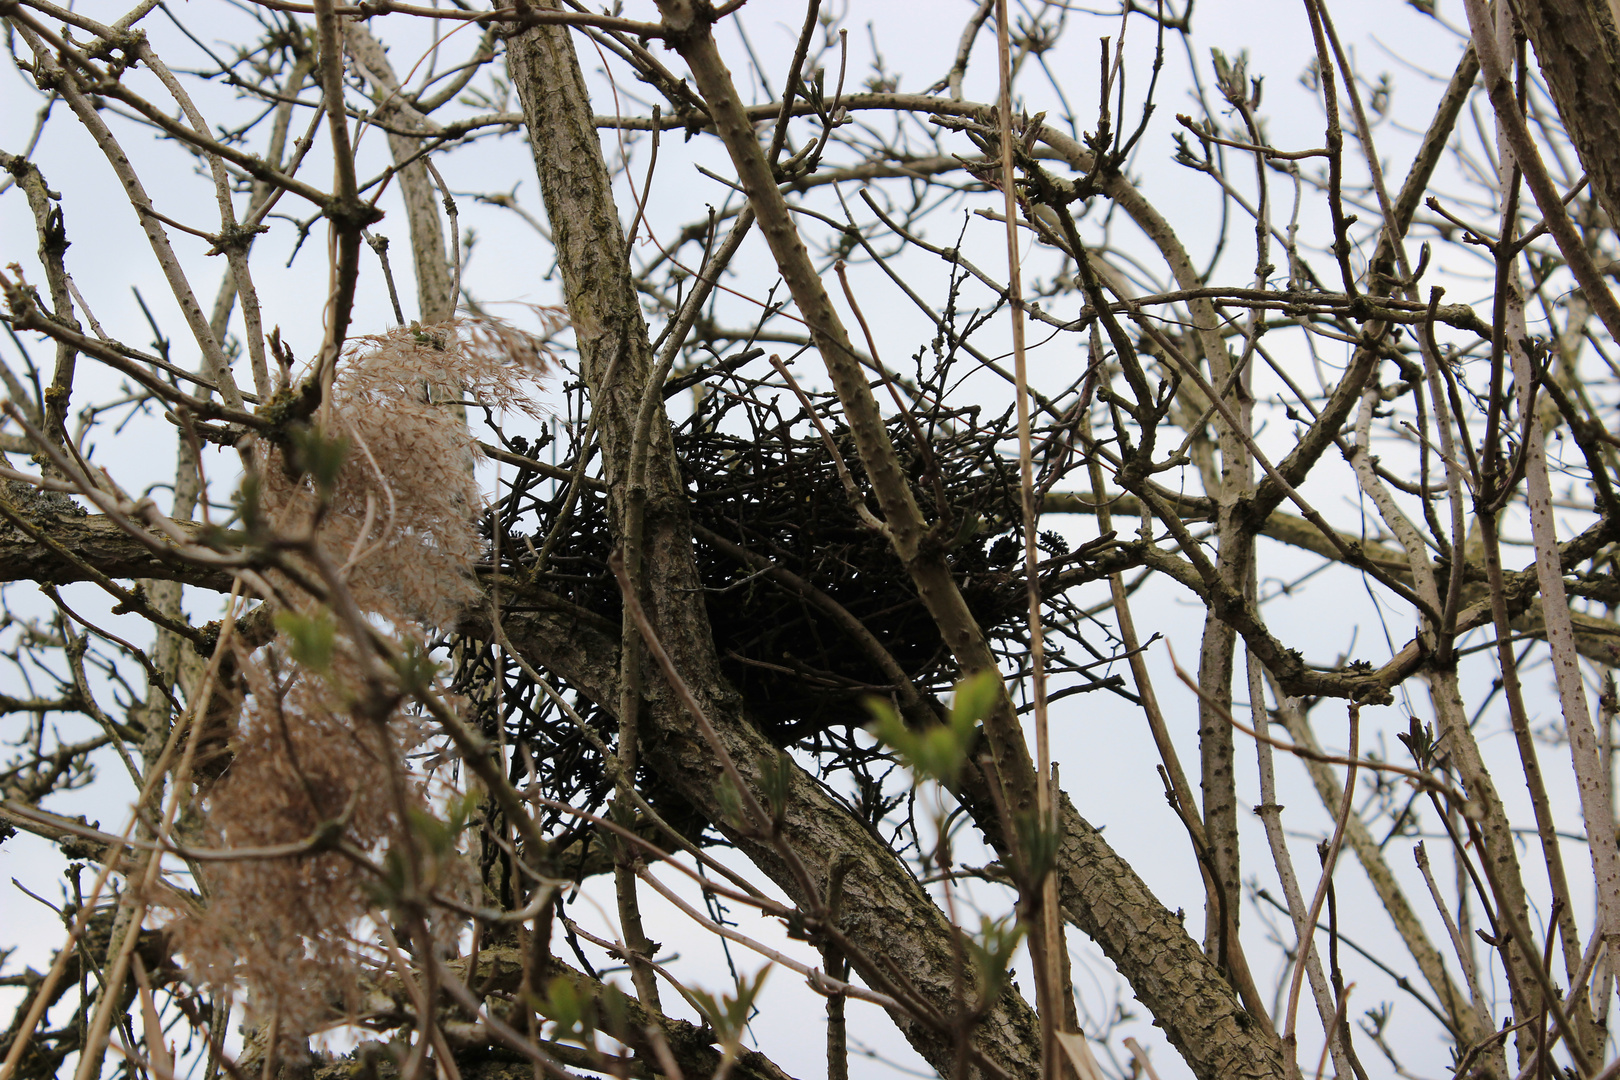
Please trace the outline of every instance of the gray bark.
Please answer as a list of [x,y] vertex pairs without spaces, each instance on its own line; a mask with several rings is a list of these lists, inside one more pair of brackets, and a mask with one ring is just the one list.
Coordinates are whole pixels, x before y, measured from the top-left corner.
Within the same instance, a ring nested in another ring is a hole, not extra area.
[[1608,0],[1531,0],[1514,6],[1558,110],[1599,201],[1611,223],[1620,220],[1620,32]]

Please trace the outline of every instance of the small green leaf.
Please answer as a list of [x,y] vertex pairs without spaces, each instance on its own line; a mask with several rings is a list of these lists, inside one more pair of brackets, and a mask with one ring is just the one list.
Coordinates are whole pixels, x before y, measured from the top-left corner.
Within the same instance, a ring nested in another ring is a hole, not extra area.
[[715,793],[723,822],[735,828],[744,829],[749,826],[743,813],[741,797],[729,775],[722,775],[716,786]]
[[771,969],[769,964],[758,971],[752,979],[747,976],[738,976],[735,995],[726,995],[717,1000],[705,991],[694,989],[691,993],[692,999],[703,1013],[716,1034],[717,1040],[730,1054],[739,1048],[757,998]]
[[546,997],[536,1004],[536,1011],[558,1026],[553,1038],[560,1040],[569,1040],[588,1045],[596,1027],[595,999],[580,994],[573,981],[559,975],[548,984]]
[[964,677],[957,684],[947,724],[932,726],[920,732],[909,728],[889,701],[875,697],[867,699],[867,706],[874,718],[870,730],[883,743],[892,748],[913,773],[916,781],[931,779],[950,787],[955,786],[973,745],[979,724],[995,710],[1005,692],[997,672],[987,670]]
[[888,699],[872,696],[865,700],[866,707],[874,718],[870,728],[875,737],[898,752],[903,759],[909,760],[914,757],[919,746],[919,739],[908,727]]
[[1025,926],[1009,916],[994,920],[982,916],[979,933],[966,937],[967,951],[980,978],[984,999],[995,1000],[1007,985],[1012,958],[1024,936]]
[[1419,769],[1429,769],[1438,750],[1433,735],[1433,727],[1422,723],[1413,715],[1409,720],[1409,731],[1405,733],[1397,733],[1396,738],[1405,745]]
[[1224,98],[1232,105],[1239,106],[1247,103],[1247,76],[1246,72],[1248,56],[1246,51],[1240,51],[1234,59],[1228,59],[1220,49],[1210,49],[1218,87]]
[[237,517],[243,529],[249,533],[256,532],[261,524],[261,484],[259,476],[253,472],[247,472],[242,479],[235,500],[237,507]]
[[440,668],[420,641],[412,639],[407,642],[392,666],[400,682],[400,691],[408,696],[429,691]]
[[779,823],[785,818],[789,792],[794,766],[792,761],[785,751],[777,750],[774,755],[764,756],[760,762],[761,782],[767,810],[772,816],[773,822]]
[[408,825],[413,835],[425,844],[431,854],[441,857],[454,851],[458,830],[454,825],[441,820],[431,813],[423,809],[415,807],[408,807],[406,812]]
[[1040,813],[1034,809],[1015,813],[1014,825],[1027,886],[1033,889],[1055,865],[1059,843],[1058,833]]
[[461,794],[451,796],[446,807],[449,823],[458,833],[465,830],[479,812],[482,796],[481,791],[470,786],[468,790]]
[[322,500],[329,499],[338,479],[349,448],[349,440],[342,436],[329,438],[317,428],[298,426],[288,431],[291,448],[291,462],[296,470],[308,474]]
[[956,685],[950,713],[952,727],[959,731],[970,733],[977,724],[981,723],[993,713],[1005,691],[999,673],[992,670],[983,670],[964,677]]
[[392,908],[406,895],[408,876],[404,856],[398,848],[392,847],[383,854],[381,876],[362,878],[363,886],[373,903],[380,908]]
[[923,735],[912,766],[922,775],[949,785],[954,784],[966,759],[967,741],[957,729],[941,725],[931,729]]
[[281,610],[274,615],[274,624],[287,640],[290,653],[295,661],[311,670],[324,673],[330,670],[335,650],[336,630],[328,614],[323,609],[311,615],[289,610]]
[[628,997],[612,982],[604,982],[596,1003],[596,1010],[600,1017],[603,1027],[610,1031],[626,1030],[631,1027]]

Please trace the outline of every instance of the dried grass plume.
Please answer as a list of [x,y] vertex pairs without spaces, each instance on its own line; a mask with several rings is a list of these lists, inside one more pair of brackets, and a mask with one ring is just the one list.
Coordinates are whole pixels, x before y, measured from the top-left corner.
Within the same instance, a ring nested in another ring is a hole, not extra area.
[[[269,527],[282,536],[313,528],[328,557],[340,567],[360,608],[394,621],[444,626],[477,594],[471,570],[481,552],[477,524],[481,497],[473,467],[481,452],[467,425],[461,401],[538,418],[542,413],[531,396],[533,383],[555,365],[545,339],[486,316],[427,326],[402,327],[351,341],[332,387],[325,436],[346,441],[343,460],[324,507],[311,477],[288,469],[284,450],[267,442],[259,443],[259,509]],[[566,315],[555,309],[539,309],[548,336],[566,325]]]
[[[284,1035],[301,1035],[359,1008],[368,972],[388,963],[364,928],[379,909],[422,904],[427,897],[472,899],[478,878],[459,850],[458,825],[445,825],[432,813],[433,792],[406,756],[433,736],[401,692],[368,675],[365,650],[320,603],[291,589],[291,572],[279,576],[282,628],[304,628],[253,653],[238,645],[236,659],[246,691],[224,776],[203,791],[203,844],[241,857],[203,863],[205,908],[180,914],[173,927],[193,975],[216,986],[245,984],[250,1012],[261,1023],[275,1016]],[[477,593],[472,569],[481,552],[478,520],[482,498],[473,467],[479,453],[461,402],[539,417],[529,391],[554,360],[542,339],[490,318],[465,319],[427,327],[400,328],[352,342],[333,384],[322,431],[279,445],[263,439],[255,446],[256,477],[244,497],[271,543],[296,553],[318,544],[360,608],[412,639],[420,626],[446,626]],[[439,906],[426,915],[435,937],[452,946],[461,918]],[[315,444],[326,447],[326,471],[304,472]],[[541,310],[549,334],[565,325],[561,312]]]

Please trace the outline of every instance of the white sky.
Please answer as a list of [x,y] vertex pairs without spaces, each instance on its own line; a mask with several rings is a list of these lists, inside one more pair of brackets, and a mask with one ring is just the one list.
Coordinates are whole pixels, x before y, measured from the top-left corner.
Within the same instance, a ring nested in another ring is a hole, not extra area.
[[[1075,803],[1195,933],[1202,922],[1202,891],[1190,850],[1160,792],[1151,740],[1129,704],[1095,693],[1069,698],[1053,714],[1054,753]],[[65,209],[71,273],[107,332],[142,348],[152,339],[131,291],[137,287],[174,344],[176,363],[193,364],[196,356],[131,211],[86,135],[60,104],[34,156]],[[1395,118],[1376,137],[1393,188],[1404,176],[1419,131],[1461,50],[1456,35],[1404,3],[1336,4],[1340,32],[1367,78],[1390,73]],[[1322,145],[1322,118],[1298,79],[1313,54],[1302,5],[1282,0],[1201,0],[1195,12],[1194,58],[1209,81],[1208,49],[1249,53],[1249,72],[1266,80],[1262,108],[1273,143],[1289,149]],[[849,4],[849,90],[868,76],[873,38],[903,90],[920,91],[945,73],[971,5],[872,1]],[[1410,615],[1394,608],[1383,627],[1366,592],[1347,575],[1330,573],[1327,584],[1271,603],[1264,612],[1276,636],[1324,663],[1345,652],[1379,662],[1412,635]],[[1219,207],[1208,181],[1171,162],[1176,112],[1191,112],[1183,56],[1171,55],[1157,95],[1158,108],[1130,174],[1203,264],[1216,240]],[[478,238],[466,283],[480,299],[497,304],[558,303],[561,296],[527,224],[461,196],[462,231]],[[283,269],[295,235],[286,221],[277,221],[255,251],[255,272],[265,316],[302,360],[318,346],[325,280],[324,226],[318,224],[291,269]],[[645,220],[664,241],[727,194],[691,169],[698,162],[725,171],[717,143],[665,135]],[[797,1077],[822,1075],[820,1003],[789,971],[774,972],[754,1029],[762,1048]],[[211,193],[188,155],[115,124],[160,211],[206,228],[218,224]],[[1397,1003],[1390,1038],[1408,1068],[1423,1076],[1443,1076],[1448,1054],[1428,1017],[1370,965],[1347,953],[1353,1017],[1385,1000]],[[512,193],[533,214],[543,217],[531,163],[519,141],[486,142],[435,159],[455,192]],[[166,482],[172,475],[172,429],[158,417],[97,434],[98,458],[131,491]],[[850,268],[886,360],[895,367],[932,336],[931,328],[876,270],[859,264]],[[1075,12],[1061,47],[1047,57],[1085,125],[1095,116],[1097,37],[1118,35],[1118,22]],[[1175,586],[1157,581],[1133,602],[1141,633],[1165,635],[1185,667],[1195,665],[1203,608]],[[17,891],[0,890],[0,939],[20,947],[7,969],[44,965],[62,935],[47,912]],[[1347,933],[1416,977],[1347,851],[1337,894]],[[1297,763],[1278,760],[1280,799],[1289,808],[1294,860],[1308,891],[1315,880],[1314,844],[1329,822]],[[649,934],[683,956],[678,971],[715,991],[725,984],[711,941],[655,898],[647,898]],[[754,0],[745,10],[751,43],[773,74],[780,71],[798,33],[802,4]],[[60,858],[44,843],[22,836],[0,848],[0,868],[47,898],[59,898]],[[1150,663],[1186,768],[1196,771],[1196,702],[1172,675],[1164,648],[1152,649]],[[1072,933],[1077,991],[1092,1015],[1108,1014],[1125,989],[1092,945]],[[37,98],[16,72],[0,73],[0,149],[19,153],[31,133]],[[38,284],[33,223],[18,191],[0,194],[0,262],[18,261]],[[1353,527],[1359,512],[1347,467],[1327,462],[1306,492],[1335,523]],[[220,0],[190,0],[174,9],[208,45],[234,41],[244,17]],[[1428,708],[1413,686],[1392,708],[1368,710],[1363,746],[1402,759],[1399,745],[1377,743],[1379,730],[1405,730],[1405,707],[1427,718]],[[375,262],[365,251],[354,330],[379,330],[392,320]],[[196,238],[172,234],[206,310],[225,267]],[[996,224],[968,216],[964,246],[973,260],[999,278],[1005,274],[1004,240]],[[1134,19],[1128,32],[1128,123],[1134,126],[1152,43],[1150,23]],[[904,1062],[919,1063],[874,1009],[851,1004],[852,1034]],[[1253,908],[1245,910],[1245,945],[1262,988],[1274,981],[1282,959]],[[1060,340],[1031,354],[1035,382],[1066,385],[1078,362],[1074,342]],[[1483,735],[1516,820],[1529,820],[1509,739]],[[1258,819],[1244,813],[1245,873],[1279,897]],[[1580,820],[1560,750],[1542,748],[1560,821],[1573,830]],[[175,68],[206,64],[158,11],[144,25]],[[1187,1074],[1139,1006],[1127,1031],[1148,1046],[1165,1080]],[[1262,587],[1315,570],[1315,558],[1267,544]],[[401,212],[385,198],[394,273],[411,308],[409,248]],[[774,279],[760,244],[740,256],[733,286],[759,299]],[[993,31],[987,26],[965,86],[969,100],[994,98]],[[116,832],[126,810],[102,792],[56,800],[55,810],[88,813]],[[1251,225],[1233,221],[1225,279],[1247,285],[1253,262]],[[96,589],[80,585],[64,592],[70,602],[141,641],[147,635],[137,620],[108,617]],[[400,71],[414,63],[410,27],[396,16],[373,24]],[[907,275],[925,296],[942,296],[947,269],[925,257],[907,260]],[[200,106],[216,122],[248,115],[223,87],[197,91]],[[1448,251],[1448,300],[1474,299],[1485,287],[1462,276],[1472,268]],[[1239,805],[1259,802],[1251,741],[1239,739]],[[1417,905],[1424,891],[1411,865],[1410,840],[1396,839],[1388,855]],[[1494,666],[1482,655],[1464,667],[1473,705],[1494,678]],[[1316,714],[1324,743],[1343,745],[1342,707],[1329,703]],[[1303,1002],[1301,1065],[1313,1069],[1320,1029]],[[1556,715],[1541,672],[1529,673],[1537,725]],[[951,243],[964,218],[960,209],[929,222],[930,239]],[[1059,109],[1033,71],[1024,81],[1027,109]],[[379,133],[362,142],[362,176],[374,174],[387,151]],[[1009,400],[1005,386],[977,377],[965,391],[993,405]],[[744,92],[747,61],[734,32],[720,42]],[[217,499],[229,495],[231,462],[217,453],[209,460]],[[780,928],[742,915],[743,931],[781,945]],[[1090,519],[1048,522],[1078,541],[1096,535]],[[1572,844],[1565,856],[1577,881],[1588,880],[1586,851]],[[1025,280],[1056,266],[1049,251],[1031,250]],[[1363,1063],[1377,1076],[1388,1067],[1369,1042],[1358,1039]],[[195,593],[187,603],[193,618],[210,618],[211,594]],[[117,382],[100,373],[85,383],[85,396],[108,392]],[[1533,895],[1546,894],[1527,848],[1524,873]],[[1264,447],[1287,445],[1286,424],[1261,432]],[[129,83],[161,100],[149,73],[132,71]],[[1252,188],[1252,164],[1234,155],[1240,189]],[[890,1075],[878,1063],[855,1061],[852,1076]],[[655,20],[651,2],[634,0],[625,15]],[[93,2],[80,7],[110,21],[122,8]],[[32,603],[24,583],[8,591],[16,611]],[[599,59],[585,49],[581,58],[603,89]],[[287,195],[279,209],[306,217],[310,208]],[[322,183],[329,167],[314,159],[303,175]],[[836,215],[838,203],[825,191],[810,204]],[[619,89],[627,98],[643,91],[618,69]],[[1460,22],[1459,5],[1442,0],[1441,16]],[[640,185],[647,157],[638,148],[632,173]],[[1580,925],[1590,926],[1590,897],[1581,895]],[[739,951],[739,967],[750,972],[762,961]],[[16,365],[15,347],[0,340],[0,357]],[[48,363],[49,349],[29,341],[37,363]],[[748,309],[738,302],[730,325],[745,325]],[[620,149],[612,132],[603,133],[610,161]],[[988,195],[964,209],[1001,209]],[[1292,197],[1273,175],[1273,198]],[[814,381],[810,357],[796,369]],[[1304,223],[1320,236],[1321,214]],[[985,894],[991,914],[1005,901]],[[1006,336],[996,327],[979,345]]]

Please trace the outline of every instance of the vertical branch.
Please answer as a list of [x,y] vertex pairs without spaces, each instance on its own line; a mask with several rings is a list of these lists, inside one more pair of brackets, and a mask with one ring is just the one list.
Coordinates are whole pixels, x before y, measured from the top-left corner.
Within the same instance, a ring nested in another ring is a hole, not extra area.
[[1337,1075],[1348,1078],[1351,1071],[1337,1019],[1338,1012],[1315,945],[1315,924],[1309,921],[1281,819],[1282,806],[1277,802],[1272,747],[1268,734],[1269,720],[1265,703],[1265,689],[1261,666],[1251,652],[1245,652],[1252,727],[1255,731],[1261,801],[1256,810],[1262,821],[1289,915],[1297,933],[1293,964],[1306,971]]
[[[1345,833],[1347,822],[1354,812],[1355,781],[1358,767],[1360,706],[1352,702],[1349,707],[1349,733],[1347,756],[1350,762],[1346,774],[1343,799],[1335,820],[1335,828],[1324,857],[1321,876],[1310,905],[1304,916],[1303,925],[1308,928],[1314,928],[1325,900]],[[1287,998],[1283,1035],[1285,1046],[1294,1047],[1296,1036],[1297,1005],[1306,965],[1296,963]],[[1334,1027],[1330,1022],[1329,1031]]]
[[[673,40],[688,63],[751,202],[778,267],[822,355],[890,533],[895,552],[910,574],[921,598],[966,673],[996,669],[995,658],[951,574],[942,544],[929,542],[929,532],[849,336],[808,255],[711,34],[708,9],[684,0],[665,0],[660,5]],[[1019,813],[1035,807],[1035,769],[1006,696],[985,728],[1010,806]]]
[[329,291],[324,317],[325,333],[317,363],[318,378],[322,393],[321,409],[324,417],[329,409],[331,385],[352,314],[357,281],[363,229],[382,215],[359,199],[354,159],[344,104],[342,29],[332,0],[314,0],[319,49],[318,74],[323,93],[323,106],[332,144],[336,190],[323,209],[330,223],[330,259]]
[[1303,0],[1315,43],[1317,55],[1317,73],[1320,84],[1327,124],[1325,137],[1329,160],[1328,202],[1334,229],[1333,253],[1338,261],[1345,293],[1353,297],[1357,294],[1356,277],[1349,259],[1352,248],[1348,233],[1351,222],[1344,213],[1342,190],[1343,170],[1343,135],[1338,104],[1334,62],[1329,52],[1315,0]]
[[[1505,219],[1498,246],[1497,305],[1502,323],[1496,330],[1510,360],[1519,414],[1525,427],[1521,456],[1545,629],[1587,836],[1611,836],[1614,818],[1579,666],[1554,520],[1542,416],[1535,403],[1537,379],[1528,350],[1528,334],[1513,242],[1515,221]],[[1504,186],[1521,173],[1541,203],[1539,184],[1551,185],[1535,149],[1516,136],[1526,128],[1518,96],[1503,100],[1508,81],[1498,43],[1511,38],[1512,17],[1508,9],[1501,9],[1502,33],[1493,33],[1471,2],[1467,7],[1483,72],[1497,116],[1501,158],[1499,166]],[[1608,842],[1587,844],[1596,886],[1597,929],[1613,957],[1620,946],[1620,849]],[[1581,946],[1574,934],[1567,895],[1560,898],[1567,918],[1561,922],[1567,964],[1573,967]],[[1575,1012],[1574,1023],[1588,1050],[1599,1050],[1596,1034],[1588,1030],[1590,1012],[1582,1007]],[[1605,283],[1586,293],[1602,318],[1607,307],[1620,315]],[[1480,510],[1481,525],[1494,533],[1496,505]],[[1557,886],[1562,873],[1561,856],[1549,853],[1548,866]],[[1532,757],[1525,763],[1534,791],[1540,776]],[[1564,227],[1574,232],[1560,200],[1554,200]],[[1549,227],[1558,236],[1553,210],[1543,207]],[[1505,681],[1511,678],[1511,652],[1503,656]],[[1550,816],[1544,805],[1537,805],[1538,826]],[[1499,589],[1492,588],[1493,616],[1499,604]],[[1512,191],[1504,190],[1503,207],[1512,206]],[[1498,628],[1499,650],[1510,649]],[[1571,258],[1571,268],[1580,281],[1580,270]],[[1534,755],[1533,742],[1519,740]],[[1604,320],[1612,336],[1618,326]],[[1522,719],[1515,716],[1516,735]],[[1583,243],[1579,251],[1590,258]]]
[[[1216,887],[1207,867],[1207,843],[1197,805],[1156,695],[1130,604],[1130,597],[1121,573],[1109,574],[1110,595],[1118,626],[1121,645],[1126,654],[1143,713],[1169,782],[1170,791],[1194,847],[1194,854],[1205,880],[1206,892]],[[1112,514],[1104,488],[1102,466],[1094,453],[1088,463],[1100,533],[1107,534],[1113,530]],[[1093,364],[1101,364],[1102,357],[1100,337],[1094,323],[1092,335]],[[1090,440],[1090,417],[1083,413],[1080,421],[1083,439]]]
[[[1240,931],[1241,881],[1233,728],[1225,719],[1231,710],[1237,651],[1235,630],[1211,611],[1205,621],[1199,660],[1199,734],[1203,814],[1219,894],[1206,901],[1206,949],[1224,969],[1241,962],[1232,955]],[[1253,399],[1250,384],[1259,323],[1253,322],[1242,355],[1234,362],[1222,341],[1206,348],[1210,385],[1234,397],[1229,408],[1216,400],[1220,471],[1216,497],[1217,572],[1232,591],[1249,590],[1254,557],[1254,532],[1242,510],[1254,486],[1252,453]],[[1255,272],[1257,287],[1263,288],[1272,268],[1269,256],[1271,226],[1269,192],[1264,161],[1256,157],[1257,183]],[[1244,65],[1216,65],[1224,98],[1240,113],[1258,145],[1258,131]]]
[[[775,751],[742,713],[743,702],[720,673],[694,562],[686,492],[659,394],[648,401],[644,391],[656,366],[626,257],[622,233],[584,79],[566,29],[539,24],[507,38],[507,57],[513,85],[522,103],[580,355],[580,365],[598,423],[611,536],[624,537],[632,452],[644,402],[651,408],[645,471],[646,496],[641,594],[625,592],[626,606],[642,613],[661,641],[667,677],[643,679],[643,721],[638,727],[641,759],[720,827],[808,911],[821,908],[825,892],[807,889],[798,871],[820,874],[828,850],[848,851],[857,857],[843,889],[846,956],[864,978],[888,984],[899,977],[940,1010],[948,1009],[957,968],[951,957],[954,929],[890,849],[789,761],[779,823],[763,813],[736,824],[716,793],[715,778],[725,768],[747,807],[758,807],[762,761],[775,759]],[[1017,993],[1009,993],[989,1002],[969,1037],[977,1072],[1034,1071],[1036,1017]],[[890,1015],[931,1063],[948,1072],[955,1044],[927,1022],[905,1011]],[[878,966],[873,957],[893,957],[896,943],[905,949],[898,971]],[[681,697],[672,674],[701,701]],[[605,700],[614,700],[616,687],[604,687]]]
[[[1503,944],[1509,949],[1526,957],[1532,974],[1537,982],[1541,1006],[1551,1013],[1559,1029],[1564,1034],[1567,1050],[1581,1079],[1588,1080],[1598,1075],[1569,1019],[1561,999],[1546,967],[1540,963],[1535,948],[1535,939],[1527,924],[1522,910],[1514,910],[1504,902],[1492,872],[1492,863],[1487,859],[1482,864],[1492,890],[1497,897]],[[1521,1040],[1521,1060],[1527,1061],[1534,1052],[1533,1034]],[[1477,841],[1478,833],[1475,821],[1465,818],[1471,834]],[[1538,1008],[1529,1015],[1536,1015]]]
[[[1346,838],[1405,945],[1446,1012],[1463,1043],[1471,1043],[1491,1030],[1489,1015],[1477,1016],[1450,977],[1443,961],[1386,862],[1382,848],[1359,817],[1353,816],[1347,822]],[[1284,699],[1273,683],[1278,702],[1276,713],[1295,744],[1315,753],[1321,753],[1307,717],[1293,700]],[[1335,811],[1343,792],[1330,765],[1309,756],[1303,761],[1320,801],[1330,814]]]
[[[1043,829],[1057,829],[1050,781],[1052,769],[1047,712],[1047,695],[1037,539],[1039,524],[1035,493],[1026,348],[1013,133],[1011,55],[1008,0],[996,0],[997,52],[1000,89],[998,111],[1008,270],[1008,294],[1014,359],[1020,489],[1024,546],[1024,564],[1036,746],[1036,810]],[[1040,934],[1030,940],[1039,943],[1039,955],[1035,956],[1043,1046],[1043,1073],[1049,1080],[1062,1074],[1056,1034],[1062,1029],[1059,964],[1067,960],[1056,951],[1061,935],[1055,870],[1046,868],[1037,884],[1039,891]]]
[[[163,863],[163,848],[159,846],[147,851],[140,865],[138,885],[132,883],[121,899],[109,948],[105,986],[120,991],[104,993],[99,999],[85,1036],[74,1080],[94,1080],[100,1073],[114,1012],[118,1009],[145,914]],[[138,806],[159,795],[182,735],[188,736],[180,763],[173,773],[178,777],[188,776],[202,726],[200,720],[208,708],[222,660],[231,652],[239,585],[234,591],[199,693],[175,724],[168,730],[162,751],[147,769],[146,781]],[[186,785],[179,781],[170,786],[160,821],[153,833],[158,838],[170,836]],[[111,850],[108,859],[117,859],[117,850]]]
[[821,0],[809,0],[804,23],[788,71],[788,75],[781,94],[781,106],[774,128],[768,158],[773,165],[777,162],[786,144],[793,103],[802,77],[802,71],[810,43],[817,25]]
[[[1414,848],[1414,858],[1427,887],[1431,898],[1446,928],[1471,997],[1474,1012],[1483,1031],[1490,1028],[1490,1014],[1488,1006],[1479,986],[1473,954],[1444,900],[1432,872],[1424,843],[1420,841]],[[1473,1042],[1479,1037],[1475,1034],[1466,1041]]]
[[[26,158],[0,152],[0,166],[10,172],[25,195],[34,217],[38,241],[38,255],[45,272],[54,318],[78,331],[80,326],[75,315],[64,255],[68,245],[64,215],[59,205],[53,207],[49,189],[39,168]],[[56,363],[51,385],[45,392],[44,415],[35,419],[42,425],[48,439],[59,446],[66,441],[65,421],[71,397],[77,350],[66,341],[58,340]],[[27,408],[32,404],[23,399],[17,405]]]
[[1620,220],[1620,101],[1620,32],[1612,6],[1602,0],[1539,0],[1514,6],[1513,10],[1532,43],[1545,84],[1582,165],[1590,175],[1596,199],[1612,220]]
[[[58,951],[48,972],[32,990],[26,1013],[15,1019],[9,1033],[12,1039],[5,1058],[0,1064],[0,1080],[13,1080],[36,1029],[56,997],[55,989],[66,972],[71,962],[82,955],[80,943],[89,927],[89,920],[97,910],[97,903],[109,878],[122,861],[123,844],[109,846],[106,857],[85,900],[74,917],[65,942]],[[120,840],[127,841],[135,826],[136,820],[133,814]]]
[[[446,256],[439,205],[425,160],[417,160],[422,139],[388,130],[387,137],[404,203],[416,275],[419,319],[426,324],[447,321],[454,313],[457,300],[450,263],[460,255],[455,251]],[[381,44],[362,21],[352,20],[343,25],[344,40],[353,59],[372,86],[375,114],[391,124],[427,132],[434,125],[406,99]]]
[[1506,150],[1521,169],[1546,224],[1570,270],[1612,338],[1620,341],[1620,306],[1578,232],[1547,169],[1520,110],[1504,60],[1497,48],[1486,0],[1464,0],[1484,84],[1499,120]]
[[[265,351],[262,315],[255,292],[239,290],[235,269],[224,277],[211,320],[216,332],[223,340],[232,307],[239,293],[255,392],[261,401],[267,401],[274,391]],[[295,54],[291,67],[278,89],[281,99],[276,109],[264,158],[272,168],[283,171],[288,137],[297,97],[313,70],[313,58],[305,48]],[[281,194],[282,190],[256,178],[250,188],[248,206],[239,229],[242,234],[236,255],[246,264],[250,253],[252,240],[266,211]],[[299,143],[297,154],[301,155],[310,140]],[[317,111],[314,118],[317,123],[321,114]]]
[[[1585,827],[1590,837],[1612,836],[1614,817],[1579,665],[1557,539],[1542,419],[1534,405],[1536,380],[1527,350],[1522,305],[1514,305],[1508,328],[1508,343],[1521,415],[1529,419],[1529,431],[1523,446],[1526,491],[1545,628]],[[1599,931],[1608,943],[1611,958],[1620,950],[1620,850],[1613,843],[1588,843],[1595,878]],[[1568,949],[1578,944],[1566,941]]]
[[[264,345],[258,319],[258,304],[247,255],[253,233],[241,229],[236,219],[231,186],[231,177],[217,154],[204,154],[214,185],[221,220],[220,235],[237,293],[242,299],[247,332],[246,341],[255,374],[265,368]],[[179,105],[191,126],[202,137],[208,137],[209,126],[183,86],[143,38],[140,47],[140,58],[157,76]],[[218,382],[221,399],[232,408],[243,409],[242,399],[228,366],[222,363],[213,375]],[[224,330],[209,325],[216,340],[224,341]],[[258,388],[262,395],[266,388]]]
[[[822,356],[888,528],[895,550],[953,655],[965,672],[995,669],[994,657],[950,573],[942,543],[925,543],[928,533],[862,369],[805,248],[710,33],[708,7],[685,0],[662,0],[660,7],[669,39],[683,54],[757,215],[765,239]],[[1254,1023],[1221,976],[1198,950],[1174,914],[1157,903],[1134,872],[1058,792],[1062,904],[1072,920],[1104,944],[1146,1004],[1204,1076],[1224,1076],[1237,1069],[1282,1075],[1281,1050],[1274,1033]],[[999,781],[1010,808],[1022,814],[1035,809],[1035,768],[1006,698],[984,724],[992,781]],[[981,804],[974,813],[992,837],[1002,832]],[[1218,344],[1220,337],[1213,317],[1197,324]],[[1190,979],[1200,1003],[1195,1013],[1185,1008]]]
[[[845,1010],[846,995],[842,993],[830,993],[826,1003],[827,1027],[826,1036],[827,1080],[849,1080],[847,1037]],[[827,917],[830,924],[837,925],[841,914],[843,880],[853,860],[843,853],[834,854],[828,873],[828,906]],[[827,975],[841,983],[847,982],[851,965],[836,944],[829,943],[823,947],[824,964]]]

